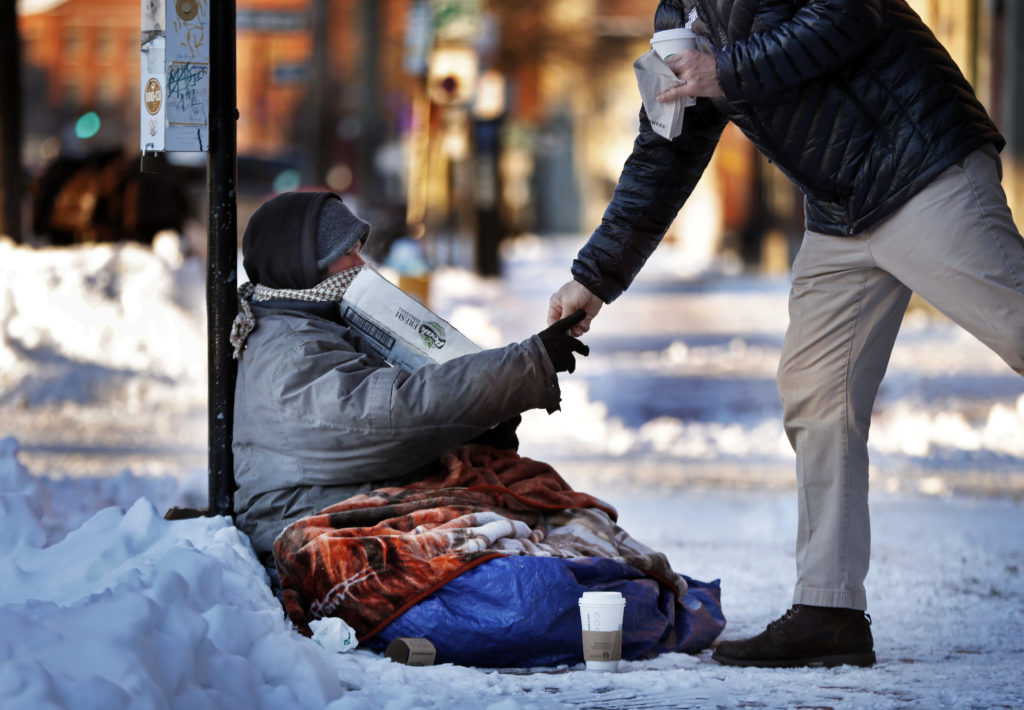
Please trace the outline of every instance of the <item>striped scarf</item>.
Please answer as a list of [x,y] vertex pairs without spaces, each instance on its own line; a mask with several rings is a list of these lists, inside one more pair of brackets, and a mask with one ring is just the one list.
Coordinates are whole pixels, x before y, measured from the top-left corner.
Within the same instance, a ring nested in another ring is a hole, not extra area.
[[356,276],[366,266],[360,265],[330,277],[308,289],[273,289],[263,285],[247,282],[241,285],[238,290],[239,307],[238,314],[232,324],[230,339],[233,349],[233,359],[240,359],[248,338],[257,325],[250,304],[253,300],[258,303],[274,299],[286,299],[310,302],[339,302]]

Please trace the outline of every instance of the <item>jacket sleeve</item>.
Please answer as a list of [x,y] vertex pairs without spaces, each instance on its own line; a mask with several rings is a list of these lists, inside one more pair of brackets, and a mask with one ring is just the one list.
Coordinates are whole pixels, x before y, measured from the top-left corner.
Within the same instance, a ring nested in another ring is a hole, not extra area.
[[539,336],[533,336],[524,342],[461,357],[439,365],[428,365],[410,374],[390,369],[387,413],[390,429],[411,440],[421,439],[426,446],[431,441],[439,454],[491,427],[526,410],[543,407],[556,409],[560,398],[557,376]]
[[611,200],[599,225],[572,265],[572,277],[608,304],[624,292],[658,245],[681,207],[690,194],[709,163],[726,121],[710,101],[701,98],[695,106],[686,108],[682,134],[670,142],[653,132],[645,111],[641,108],[640,129],[631,154],[626,160]]
[[556,373],[538,336],[521,342],[460,357],[443,364],[425,366],[412,373],[374,363],[349,351],[313,348],[317,354],[282,362],[277,374],[281,405],[290,423],[286,425],[291,445],[305,457],[326,457],[338,463],[336,469],[345,481],[305,479],[307,483],[321,485],[377,480],[395,476],[422,465],[502,421],[533,408],[556,408],[560,397]]
[[788,89],[828,74],[868,51],[882,27],[882,0],[809,0],[789,19],[770,29],[722,46],[716,53],[717,78],[726,97],[732,103],[767,99]]

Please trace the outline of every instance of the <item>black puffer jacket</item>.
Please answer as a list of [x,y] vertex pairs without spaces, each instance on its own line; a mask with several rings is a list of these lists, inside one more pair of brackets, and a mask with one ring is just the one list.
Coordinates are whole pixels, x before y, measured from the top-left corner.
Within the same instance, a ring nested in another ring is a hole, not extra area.
[[715,56],[724,99],[702,100],[686,111],[682,135],[670,142],[654,134],[642,109],[641,128],[604,218],[572,266],[573,277],[608,303],[623,292],[651,254],[708,163],[727,120],[733,121],[804,193],[807,229],[829,235],[859,234],[890,215],[946,168],[986,142],[1002,148],[1004,141],[951,58],[904,0],[662,0],[655,16],[655,29],[682,26],[691,10],[697,10],[695,29]]

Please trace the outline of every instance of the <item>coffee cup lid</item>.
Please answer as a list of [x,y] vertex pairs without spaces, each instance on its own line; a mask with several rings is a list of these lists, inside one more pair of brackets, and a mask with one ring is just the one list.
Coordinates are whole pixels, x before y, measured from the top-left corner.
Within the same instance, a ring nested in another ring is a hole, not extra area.
[[621,605],[625,603],[625,600],[621,593],[617,592],[597,591],[592,592],[584,592],[579,601],[580,605],[586,604],[607,605]]
[[696,38],[696,34],[691,30],[687,28],[673,28],[670,29],[658,31],[654,33],[651,40],[652,42],[659,41],[678,39]]

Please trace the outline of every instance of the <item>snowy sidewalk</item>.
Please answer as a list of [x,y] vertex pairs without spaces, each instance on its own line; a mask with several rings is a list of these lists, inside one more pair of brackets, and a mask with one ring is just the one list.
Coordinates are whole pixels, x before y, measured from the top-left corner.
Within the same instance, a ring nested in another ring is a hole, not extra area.
[[[0,686],[5,710],[49,708],[326,708],[351,710],[433,708],[516,710],[531,708],[1015,708],[1024,703],[1020,672],[1024,659],[1024,579],[1021,575],[1024,522],[1019,505],[1007,501],[899,499],[889,494],[874,502],[876,535],[874,568],[868,580],[879,663],[873,668],[774,670],[725,668],[710,661],[709,655],[667,654],[649,661],[622,662],[619,674],[591,673],[579,666],[522,672],[450,666],[405,667],[363,650],[333,655],[289,629],[244,538],[223,519],[166,522],[144,498],[124,513],[109,507],[72,531],[66,538],[46,547],[35,502],[51,499],[55,488],[84,497],[94,494],[88,481],[50,482],[17,470],[8,445],[0,458],[0,489],[22,491],[0,495]],[[792,579],[792,503],[787,492],[653,491],[623,489],[615,496],[625,528],[668,554],[675,567],[700,578],[722,577],[727,638],[755,632],[787,605]]]
[[[26,250],[0,242],[0,703],[5,710],[52,708],[282,708],[346,710],[588,708],[1014,708],[1024,706],[1024,381],[968,336],[926,313],[909,315],[880,395],[871,432],[873,555],[867,590],[879,663],[872,669],[759,670],[721,667],[706,652],[624,663],[617,674],[587,673],[581,666],[521,672],[447,666],[409,668],[362,650],[335,656],[289,629],[244,536],[222,518],[167,522],[160,517],[169,505],[204,503],[205,352],[201,268],[161,242],[154,247],[99,245],[62,250]],[[678,571],[703,580],[721,578],[728,639],[756,633],[788,607],[792,587],[795,520],[791,453],[783,437],[774,375],[785,322],[786,283],[779,279],[687,273],[670,248],[658,254],[628,294],[606,308],[586,340],[594,350],[563,383],[562,412],[527,416],[519,432],[524,455],[552,462],[574,486],[614,503],[628,532],[667,555]],[[542,328],[546,296],[566,278],[575,244],[570,240],[524,240],[511,246],[505,279],[485,282],[457,269],[438,270],[435,309],[484,346],[522,339]]]

